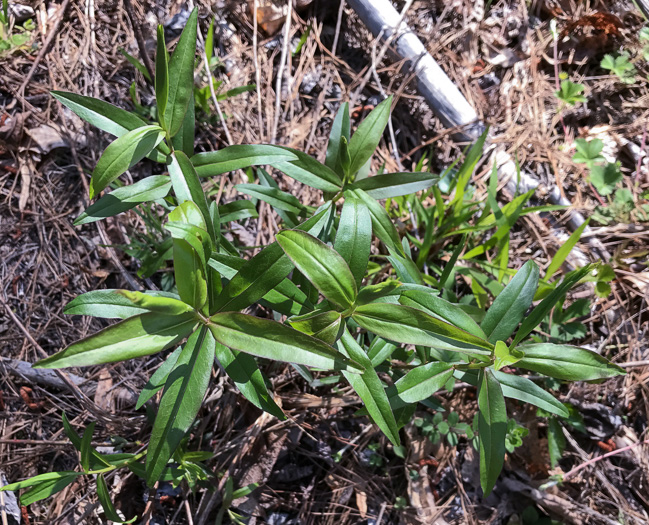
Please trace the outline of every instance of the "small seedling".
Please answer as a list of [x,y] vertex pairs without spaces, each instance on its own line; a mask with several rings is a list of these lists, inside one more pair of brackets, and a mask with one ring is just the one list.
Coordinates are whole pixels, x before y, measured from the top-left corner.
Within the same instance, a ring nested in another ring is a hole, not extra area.
[[635,67],[631,61],[628,52],[624,52],[615,57],[609,54],[605,55],[600,64],[600,68],[610,71],[613,75],[617,76],[620,81],[627,84],[633,84],[635,81],[635,76],[637,72]]
[[574,83],[569,80],[562,80],[560,89],[555,92],[556,97],[566,105],[574,106],[578,103],[583,103],[587,101],[587,99],[584,94],[585,88],[583,84]]

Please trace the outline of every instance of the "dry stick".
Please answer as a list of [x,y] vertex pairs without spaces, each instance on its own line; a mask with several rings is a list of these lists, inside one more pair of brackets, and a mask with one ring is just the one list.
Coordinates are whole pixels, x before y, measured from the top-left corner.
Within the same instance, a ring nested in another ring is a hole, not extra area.
[[263,140],[264,134],[262,116],[261,78],[261,73],[259,65],[257,45],[258,46],[257,38],[258,26],[257,16],[258,12],[258,0],[254,0],[253,25],[253,57],[255,68],[256,94],[257,94],[257,106],[258,114],[257,114],[259,129],[259,140]]
[[49,50],[53,43],[55,38],[59,33],[59,28],[64,18],[70,3],[70,0],[64,0],[64,1],[60,9],[60,15],[51,29],[47,38],[23,82],[18,91],[18,93],[22,98],[27,85],[29,84],[39,65]]
[[140,25],[137,20],[130,0],[124,0],[124,4],[133,29],[141,56],[145,66],[151,78],[154,79],[154,70],[153,65],[147,51],[145,42]]
[[292,15],[292,0],[288,0],[288,8],[284,30],[282,48],[279,66],[277,71],[275,107],[273,125],[270,144],[276,144],[276,135],[279,122],[282,89],[282,85],[285,63],[287,59],[290,34],[290,27]]
[[214,88],[212,80],[212,75],[210,70],[206,52],[204,45],[204,40],[202,35],[199,30],[198,37],[203,48],[202,53],[203,61],[206,74],[207,74],[211,97],[216,109],[219,120],[224,129],[229,146],[234,144],[234,143],[228,127],[226,123],[219,104]]
[[632,449],[638,446],[643,445],[649,444],[649,439],[626,446],[607,453],[601,456],[596,457],[591,459],[572,469],[567,473],[562,476],[563,481],[572,476],[577,472],[582,469],[588,466],[598,462],[608,457],[613,456],[618,454]]
[[333,43],[331,52],[334,57],[336,56],[337,46],[341,29],[342,19],[343,11],[344,13],[345,0],[341,0],[340,3],[337,19],[335,31],[334,41]]

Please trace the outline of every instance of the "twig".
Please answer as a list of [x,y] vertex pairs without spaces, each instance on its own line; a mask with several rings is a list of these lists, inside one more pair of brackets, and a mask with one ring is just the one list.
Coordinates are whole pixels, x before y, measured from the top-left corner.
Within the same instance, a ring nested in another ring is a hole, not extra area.
[[290,34],[290,27],[292,15],[292,0],[288,0],[288,8],[284,30],[282,48],[279,66],[277,71],[276,90],[275,108],[273,125],[270,144],[276,144],[276,135],[279,122],[280,110],[281,103],[282,83],[285,63],[287,59]]
[[580,470],[598,462],[604,459],[632,449],[638,446],[642,445],[649,444],[649,439],[626,446],[607,453],[601,456],[596,457],[584,462],[571,470],[567,473],[562,476],[564,481],[568,478],[572,476]]
[[64,0],[59,11],[60,15],[50,30],[47,38],[32,65],[29,72],[25,78],[18,91],[18,93],[22,98],[27,85],[29,84],[40,63],[47,53],[52,45],[56,37],[59,33],[59,28],[63,20],[70,3],[70,0]]
[[199,30],[198,37],[202,46],[202,54],[204,66],[208,79],[208,83],[210,90],[211,97],[216,109],[219,120],[225,132],[227,140],[229,145],[233,145],[234,143],[222,112],[213,86],[212,77],[204,45],[204,40],[202,35]]
[[254,0],[253,15],[253,57],[255,68],[256,94],[257,94],[257,115],[260,137],[259,135],[260,142],[264,136],[262,116],[261,78],[261,73],[259,65],[257,33],[258,31],[258,22],[257,18],[258,12],[258,0]]
[[342,17],[344,10],[345,4],[345,0],[340,0],[340,4],[338,13],[336,26],[335,31],[334,41],[332,47],[332,54],[335,58],[336,55],[337,47],[341,28],[342,21]]
[[137,20],[135,14],[131,1],[132,0],[124,0],[124,4],[133,29],[140,53],[142,59],[151,79],[154,79],[154,70],[153,65],[147,51],[145,42],[140,25]]

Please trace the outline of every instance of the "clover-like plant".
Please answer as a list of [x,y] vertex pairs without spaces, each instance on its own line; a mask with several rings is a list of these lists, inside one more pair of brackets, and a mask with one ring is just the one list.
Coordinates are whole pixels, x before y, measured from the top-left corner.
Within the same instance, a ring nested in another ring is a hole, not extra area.
[[[125,467],[143,477],[150,488],[161,480],[179,479],[174,456],[198,412],[209,384],[212,368],[217,362],[249,402],[283,420],[285,416],[268,389],[255,357],[292,363],[304,371],[308,368],[339,371],[363,401],[368,415],[395,446],[400,444],[400,428],[411,420],[418,402],[426,402],[454,377],[478,387],[481,486],[487,495],[493,488],[503,465],[508,427],[506,397],[530,403],[552,414],[566,416],[565,406],[518,370],[565,380],[601,380],[624,372],[593,351],[569,346],[525,341],[570,288],[593,272],[589,266],[546,288],[543,299],[532,307],[539,283],[539,268],[530,260],[517,272],[487,310],[466,308],[439,298],[439,288],[425,284],[408,242],[403,240],[379,199],[402,196],[434,186],[440,178],[428,172],[367,175],[370,161],[389,118],[391,97],[378,105],[351,135],[348,105],[343,103],[333,122],[324,165],[298,150],[272,145],[236,145],[212,152],[194,153],[193,86],[198,13],[194,9],[172,55],[168,56],[161,27],[158,32],[155,85],[158,122],[151,122],[101,101],[70,93],[54,92],[54,97],[86,121],[117,137],[105,150],[92,173],[89,197],[97,199],[76,222],[86,223],[119,214],[141,203],[160,202],[169,210],[164,226],[169,235],[177,293],[155,291],[97,290],[82,294],[66,306],[65,313],[121,319],[116,323],[35,364],[42,369],[97,365],[141,357],[174,348],[141,392],[138,408],[162,389],[162,395],[146,453],[99,454],[91,445],[93,423],[79,436],[64,416],[64,431],[80,453],[82,471],[47,473],[3,488],[30,488],[22,497],[24,505],[51,495],[84,474],[96,474],[98,495],[110,520],[120,519],[112,506],[104,474]],[[214,177],[240,168],[266,165],[323,193],[323,203],[316,209],[303,205],[294,197],[280,190],[275,180],[259,169],[260,184],[240,186],[240,190],[272,205],[285,225],[274,241],[248,260],[222,235],[223,216],[246,218],[249,206],[210,202],[201,186],[201,178]],[[164,165],[166,174],[153,176],[100,196],[118,177],[145,157]],[[375,237],[382,244],[394,273],[380,281],[366,277]],[[258,303],[287,321],[279,322],[241,312]],[[391,357],[399,346],[399,362]]]

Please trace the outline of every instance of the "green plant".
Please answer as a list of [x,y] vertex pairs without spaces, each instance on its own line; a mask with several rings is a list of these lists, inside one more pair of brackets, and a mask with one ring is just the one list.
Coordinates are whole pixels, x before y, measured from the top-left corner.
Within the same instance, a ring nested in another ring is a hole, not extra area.
[[622,52],[617,57],[606,53],[600,64],[601,68],[609,71],[616,76],[617,76],[620,81],[627,84],[633,84],[635,81],[635,77],[637,70],[631,61],[628,52]]
[[639,33],[639,40],[642,45],[642,55],[645,61],[649,61],[649,27],[644,26]]
[[566,79],[561,82],[561,85],[559,90],[555,92],[555,96],[566,105],[574,106],[578,103],[582,103],[588,101],[584,94],[585,88],[583,84],[574,83]]
[[[216,361],[252,404],[282,419],[286,418],[271,396],[255,357],[292,363],[308,379],[310,368],[335,371],[357,391],[369,416],[395,446],[400,445],[399,429],[410,420],[419,402],[434,407],[433,394],[456,378],[477,386],[481,484],[486,495],[492,490],[504,463],[508,426],[505,397],[531,403],[553,414],[566,415],[566,408],[536,383],[512,371],[519,369],[565,381],[598,380],[622,374],[623,370],[596,353],[581,348],[528,341],[530,335],[571,287],[596,270],[595,264],[539,288],[539,268],[529,260],[518,272],[507,268],[508,257],[500,256],[498,290],[488,309],[486,300],[469,309],[440,297],[460,252],[441,269],[440,278],[427,281],[413,257],[407,237],[402,238],[380,199],[394,199],[432,187],[433,194],[441,178],[427,171],[366,176],[389,117],[391,98],[378,105],[351,135],[348,105],[343,103],[333,123],[324,165],[296,149],[269,145],[240,145],[194,155],[194,77],[197,13],[194,9],[172,55],[168,57],[162,31],[158,32],[155,85],[157,123],[97,100],[69,93],[53,92],[55,98],[89,122],[118,137],[103,151],[90,180],[90,197],[98,200],[84,212],[84,223],[115,215],[140,203],[158,202],[164,228],[170,235],[175,291],[96,290],[79,296],[66,306],[65,313],[121,319],[112,325],[35,364],[39,369],[97,365],[150,355],[175,347],[141,392],[138,408],[162,390],[162,395],[146,452],[116,458],[99,455],[90,447],[92,424],[80,439],[66,428],[67,435],[80,451],[82,472],[49,473],[4,487],[3,491],[26,488],[29,503],[50,495],[79,475],[97,475],[98,491],[107,516],[112,511],[102,474],[129,467],[153,487],[160,479],[178,479],[173,466],[184,461],[185,480],[197,484],[207,472],[200,465],[206,454],[188,462],[186,454],[175,455],[200,409]],[[249,217],[250,207],[220,206],[205,195],[199,178],[265,164],[323,193],[324,203],[314,210],[281,190],[264,171],[258,170],[259,184],[239,186],[240,190],[270,204],[285,223],[275,241],[247,260],[223,235],[221,215]],[[509,253],[504,240],[529,195],[499,209],[493,175],[482,228],[497,227],[493,246],[502,243],[501,253]],[[460,214],[471,174],[480,157],[483,138],[469,152],[457,175],[456,194],[437,216],[442,223],[449,208]],[[100,196],[124,172],[145,158],[161,163],[168,172]],[[367,271],[375,236],[379,240],[394,273]],[[286,323],[240,313],[255,303],[263,305]],[[537,292],[544,297],[533,307]]]
[[2,8],[0,11],[0,57],[22,47],[30,41],[31,37],[31,32],[35,29],[35,25],[32,19],[27,20],[20,26],[15,24],[9,12],[8,0],[2,0]]
[[518,424],[514,419],[510,418],[507,425],[507,431],[505,444],[506,452],[513,453],[515,449],[523,445],[523,440],[529,433],[528,429]]
[[433,443],[438,443],[444,436],[450,446],[457,446],[460,436],[465,436],[470,442],[474,437],[474,433],[470,425],[459,421],[460,415],[456,412],[450,412],[445,421],[441,412],[437,412],[434,416],[426,415],[422,418],[416,418],[414,421],[415,426],[419,428],[422,434],[428,438]]

